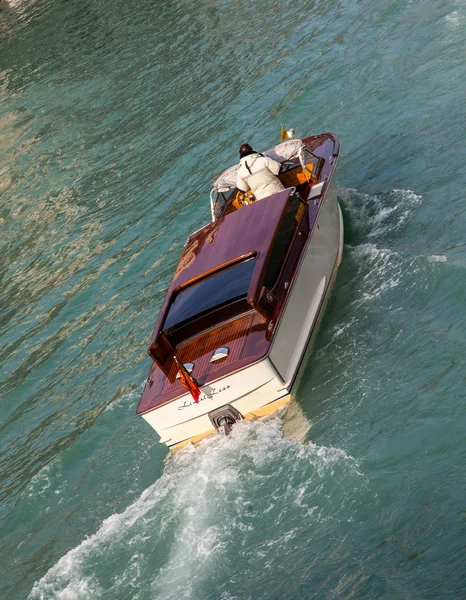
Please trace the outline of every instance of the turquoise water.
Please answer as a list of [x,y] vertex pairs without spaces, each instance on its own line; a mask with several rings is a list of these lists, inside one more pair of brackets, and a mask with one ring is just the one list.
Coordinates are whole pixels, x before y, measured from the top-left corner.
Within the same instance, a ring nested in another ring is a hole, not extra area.
[[[282,2],[201,0],[197,2],[0,0],[0,245],[1,249],[0,380],[0,597],[7,599],[197,599],[456,599],[466,597],[465,402],[466,149],[464,141],[466,3],[462,0]],[[158,311],[187,235],[209,221],[208,187],[215,174],[237,160],[237,147],[246,140],[261,150],[277,142],[281,122],[303,136],[329,130],[341,136],[342,154],[337,174],[345,226],[345,253],[319,335],[300,371],[292,413],[238,426],[230,438],[216,438],[172,456],[135,411],[149,365],[145,352]]]

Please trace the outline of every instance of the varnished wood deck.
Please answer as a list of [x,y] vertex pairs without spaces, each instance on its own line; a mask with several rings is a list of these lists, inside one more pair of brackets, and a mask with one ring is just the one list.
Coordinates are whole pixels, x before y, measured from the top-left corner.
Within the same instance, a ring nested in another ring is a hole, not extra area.
[[[196,338],[181,345],[176,350],[178,360],[183,363],[194,363],[193,375],[202,386],[232,371],[243,367],[262,358],[267,353],[270,343],[266,336],[267,332],[266,321],[258,312],[252,312],[210,331],[204,333]],[[151,384],[146,384],[137,412],[140,414],[165,402],[186,393],[180,382],[176,377],[177,371],[175,363],[172,361],[167,377],[155,362],[152,367],[148,379]],[[226,345],[230,351],[227,358],[211,364],[210,360],[215,350]]]

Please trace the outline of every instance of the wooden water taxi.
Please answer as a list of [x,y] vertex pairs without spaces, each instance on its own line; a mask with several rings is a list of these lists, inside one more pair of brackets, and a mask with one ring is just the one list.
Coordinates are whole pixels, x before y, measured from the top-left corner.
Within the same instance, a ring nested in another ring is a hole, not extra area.
[[342,256],[343,238],[342,216],[337,200],[334,176],[341,145],[335,135],[327,133],[304,138],[287,140],[262,154],[282,163],[279,177],[286,189],[255,202],[252,193],[243,193],[235,187],[238,164],[224,171],[214,180],[211,195],[212,222],[189,237],[160,311],[148,350],[152,364],[137,411],[160,435],[162,442],[173,448],[198,440],[219,430],[227,433],[236,421],[268,414],[289,401],[290,393],[306,348],[311,339]]

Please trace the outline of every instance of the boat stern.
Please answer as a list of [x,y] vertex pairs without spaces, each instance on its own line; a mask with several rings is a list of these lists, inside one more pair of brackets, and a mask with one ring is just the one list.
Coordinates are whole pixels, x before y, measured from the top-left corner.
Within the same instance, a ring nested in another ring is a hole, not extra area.
[[190,394],[184,394],[141,415],[160,436],[160,442],[172,448],[191,442],[196,442],[224,427],[228,430],[235,421],[260,417],[272,412],[288,402],[290,398],[288,391],[269,360],[266,358],[261,361],[221,378],[201,387],[201,395],[197,404]]

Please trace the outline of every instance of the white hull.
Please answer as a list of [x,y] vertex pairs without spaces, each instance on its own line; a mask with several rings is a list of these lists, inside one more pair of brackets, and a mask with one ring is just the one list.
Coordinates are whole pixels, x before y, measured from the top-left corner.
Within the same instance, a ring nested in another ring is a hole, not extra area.
[[197,440],[216,431],[208,413],[227,404],[238,410],[245,418],[251,418],[271,412],[290,399],[289,394],[304,353],[311,338],[341,258],[343,239],[342,219],[336,196],[335,186],[331,184],[328,190],[311,237],[276,332],[269,356],[257,363],[203,386],[200,401],[197,405],[188,393],[142,415],[161,437],[161,442],[171,446]]
[[202,394],[197,405],[189,394],[180,397],[142,415],[147,422],[161,435],[161,442],[171,446],[199,437],[213,433],[215,429],[207,413],[227,404],[232,406],[245,416],[278,399],[288,395],[288,391],[283,389],[283,384],[268,358],[202,387]]
[[285,382],[285,387],[290,390],[323,303],[330,289],[333,275],[340,262],[343,242],[343,233],[341,212],[336,197],[336,186],[332,183],[327,192],[325,201],[320,211],[306,252],[303,258],[275,335],[269,356],[274,366]]

